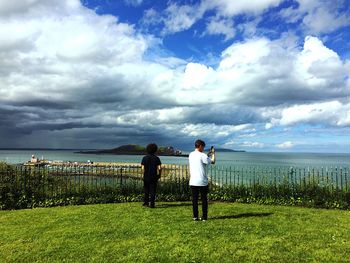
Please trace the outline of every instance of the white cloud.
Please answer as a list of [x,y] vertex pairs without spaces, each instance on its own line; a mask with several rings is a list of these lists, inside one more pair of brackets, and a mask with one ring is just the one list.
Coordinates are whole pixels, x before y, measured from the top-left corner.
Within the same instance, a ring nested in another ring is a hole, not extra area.
[[285,18],[287,22],[294,23],[301,20],[307,34],[322,34],[332,32],[338,29],[350,24],[350,17],[348,11],[339,11],[346,5],[346,1],[339,0],[335,1],[302,0],[297,0],[298,4],[299,4],[297,8],[289,7],[283,10],[281,10],[280,15]]
[[183,84],[184,89],[195,90],[203,89],[203,85],[211,79],[215,73],[213,69],[204,65],[196,63],[188,63],[185,70],[183,80]]
[[227,16],[233,16],[239,14],[245,13],[249,13],[258,14],[268,9],[269,8],[278,6],[283,0],[260,0],[242,1],[220,0],[213,1],[209,0],[203,0],[202,5],[208,10],[212,9],[216,9],[220,15]]
[[273,127],[272,123],[266,123],[265,128],[266,130],[267,128],[267,130],[272,128]]
[[182,5],[182,6],[173,3],[169,5],[165,11],[164,17],[161,20],[164,24],[163,34],[169,34],[174,33],[186,30],[190,28],[196,21],[202,17],[203,13],[199,11],[197,6]]
[[[70,1],[52,1],[51,5],[56,5],[56,10],[51,10],[52,6],[45,1],[35,1],[35,7],[27,8],[20,14],[14,13],[10,20],[5,17],[0,17],[0,51],[2,68],[0,78],[0,83],[3,100],[14,100],[43,99],[58,100],[71,99],[71,93],[78,89],[82,94],[95,81],[99,78],[119,78],[120,75],[113,76],[119,67],[127,63],[139,63],[148,45],[147,39],[135,33],[133,27],[126,24],[118,23],[114,16],[99,16],[92,11],[81,6],[79,1]],[[117,82],[107,84],[113,86]]]
[[233,23],[232,19],[224,19],[217,17],[213,17],[209,19],[209,20],[206,27],[206,34],[213,35],[224,35],[225,37],[225,41],[232,39],[235,35],[234,23]]
[[295,23],[302,19],[303,18],[303,14],[296,8],[290,7],[286,8],[285,8],[280,11],[279,14],[286,22],[291,23]]
[[294,143],[290,141],[286,141],[280,144],[277,144],[276,147],[280,149],[289,149],[294,147]]
[[119,114],[119,116],[115,118],[115,117],[111,119],[115,125],[115,123],[122,125],[140,125],[144,126],[151,125],[172,124],[185,121],[184,114],[188,109],[183,107],[176,107],[172,108],[165,109],[147,110],[135,110],[129,111],[125,113]]
[[322,7],[315,9],[313,13],[309,13],[304,17],[303,22],[308,28],[311,33],[328,33],[336,30],[337,29],[350,24],[350,18],[345,14],[339,15],[330,13],[329,10],[323,7]]
[[313,125],[317,125],[321,124],[335,126],[350,126],[350,103],[343,104],[338,101],[328,101],[330,102],[325,102],[310,104],[292,106],[283,110],[280,122],[281,125],[294,125],[304,123]]
[[144,13],[143,18],[141,20],[143,24],[147,26],[152,25],[158,24],[160,22],[159,19],[160,14],[155,10],[155,9],[151,8],[144,11]]
[[29,8],[36,5],[37,3],[41,1],[42,0],[14,0],[10,1],[2,0],[0,2],[0,15],[7,15],[15,13],[17,13],[25,11]]
[[232,70],[230,69],[235,69],[235,72],[239,72],[239,70],[246,70],[246,66],[253,66],[259,64],[261,59],[269,55],[270,52],[269,41],[270,40],[263,38],[259,39],[252,39],[245,42],[234,44],[229,47],[222,52],[222,59],[219,66],[218,70],[223,71],[221,72]]
[[326,87],[330,92],[330,88],[336,90],[341,86],[344,85],[344,79],[349,74],[348,67],[340,59],[336,53],[325,46],[318,38],[312,37],[305,37],[304,49],[297,56],[295,63],[295,77],[308,84],[308,86],[312,89],[313,87],[319,89],[322,87]]
[[[350,63],[341,60],[337,53],[325,46],[317,37],[306,37],[303,49],[296,48],[293,41],[278,40],[272,41],[266,38],[255,38],[233,44],[222,52],[221,60],[217,68],[212,68],[200,63],[188,63],[185,68],[164,69],[153,76],[152,87],[156,87],[164,95],[163,99],[170,98],[177,105],[199,105],[217,103],[233,103],[241,105],[272,107],[271,106],[282,104],[296,104],[311,100],[322,100],[339,99],[350,95],[349,82]],[[267,128],[273,127],[268,124]]]
[[241,143],[240,146],[240,147],[245,148],[264,148],[265,146],[265,144],[260,142],[245,141]]
[[236,137],[240,138],[250,138],[255,137],[258,135],[255,133],[248,133],[244,134],[241,134]]
[[140,6],[143,2],[143,0],[124,0],[124,1],[127,5],[131,5],[137,7],[135,6]]
[[[204,17],[204,15],[210,12],[215,12],[217,16],[210,17],[204,34],[212,34],[216,35],[220,34],[224,35],[226,41],[233,38],[235,35],[235,31],[233,27],[233,22],[232,18],[237,15],[244,14],[250,14],[259,15],[270,8],[278,6],[283,0],[264,0],[242,1],[220,0],[216,1],[206,0],[202,0],[200,3],[192,5],[181,5],[171,2],[165,10],[160,14],[152,9],[145,12],[143,20],[145,25],[163,24],[164,26],[162,33],[166,35],[175,33],[187,30],[193,26],[196,22]],[[252,23],[247,29],[251,30]]]
[[242,131],[251,129],[251,125],[247,124],[239,125],[225,125],[205,124],[185,124],[181,130],[182,133],[193,137],[213,138],[217,139],[231,135],[239,131]]

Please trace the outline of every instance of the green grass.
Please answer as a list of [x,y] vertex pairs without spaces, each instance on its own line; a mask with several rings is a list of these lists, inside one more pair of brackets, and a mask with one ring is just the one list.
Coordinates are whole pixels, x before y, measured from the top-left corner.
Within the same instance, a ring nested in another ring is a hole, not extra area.
[[294,207],[249,205],[233,203],[210,203],[209,208],[209,220],[205,222],[192,222],[191,207],[189,202],[183,203],[175,202],[173,203],[159,203],[157,208],[153,209],[141,207],[141,203],[128,203],[42,208],[30,210],[0,211],[0,262],[173,262],[319,262],[350,262],[350,211],[315,209]]

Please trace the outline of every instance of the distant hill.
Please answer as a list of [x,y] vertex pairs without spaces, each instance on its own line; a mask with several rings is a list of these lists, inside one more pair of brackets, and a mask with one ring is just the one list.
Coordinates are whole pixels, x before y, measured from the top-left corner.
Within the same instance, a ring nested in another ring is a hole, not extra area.
[[216,148],[218,149],[214,149],[218,152],[245,152],[247,151],[241,150],[237,150],[222,148]]
[[[126,145],[123,145],[116,148],[110,149],[97,150],[89,151],[80,151],[76,153],[91,154],[105,154],[126,155],[142,155],[146,154],[146,147],[138,145],[130,144]],[[162,156],[189,156],[182,154],[180,150],[175,150],[174,147],[170,146],[159,146],[157,151],[156,154]]]

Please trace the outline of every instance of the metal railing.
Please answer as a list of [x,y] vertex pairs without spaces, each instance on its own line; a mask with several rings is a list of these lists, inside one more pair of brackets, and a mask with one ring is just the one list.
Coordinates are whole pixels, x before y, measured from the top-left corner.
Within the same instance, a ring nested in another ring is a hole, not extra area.
[[[36,167],[5,165],[0,165],[0,205],[6,208],[6,202],[16,203],[18,208],[27,203],[37,203],[41,206],[50,200],[72,199],[79,200],[83,203],[88,203],[88,198],[104,202],[111,202],[123,200],[133,197],[140,201],[143,187],[143,177],[140,165],[129,165],[101,166],[87,165],[83,166],[67,165]],[[209,166],[208,171],[209,182],[211,191],[221,191],[228,188],[237,190],[234,194],[236,199],[239,195],[252,196],[279,196],[296,197],[306,195],[315,195],[315,191],[323,195],[329,195],[333,193],[349,193],[349,168],[305,168],[283,167],[238,167],[229,167]],[[157,195],[166,200],[190,200],[189,170],[187,165],[164,165],[161,178],[158,185]]]
[[250,187],[257,185],[272,185],[276,186],[281,185],[300,186],[317,185],[321,187],[326,187],[334,191],[338,190],[345,191],[349,190],[349,168],[337,167],[324,167],[319,168],[307,167],[276,167],[254,166],[244,166],[226,167],[210,166],[208,173],[211,183],[221,186],[240,186],[244,185]]

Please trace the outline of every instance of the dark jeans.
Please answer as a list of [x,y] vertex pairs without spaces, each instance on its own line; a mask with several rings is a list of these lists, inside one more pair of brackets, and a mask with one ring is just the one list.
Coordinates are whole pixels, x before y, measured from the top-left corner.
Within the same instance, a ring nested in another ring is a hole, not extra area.
[[207,197],[208,191],[208,186],[191,186],[192,194],[192,200],[193,212],[193,216],[194,218],[198,218],[198,203],[199,191],[201,195],[202,205],[202,219],[207,219],[208,209],[208,201]]
[[155,202],[156,191],[157,185],[157,181],[144,181],[144,204],[147,204],[147,206],[150,202],[151,206],[154,206]]

